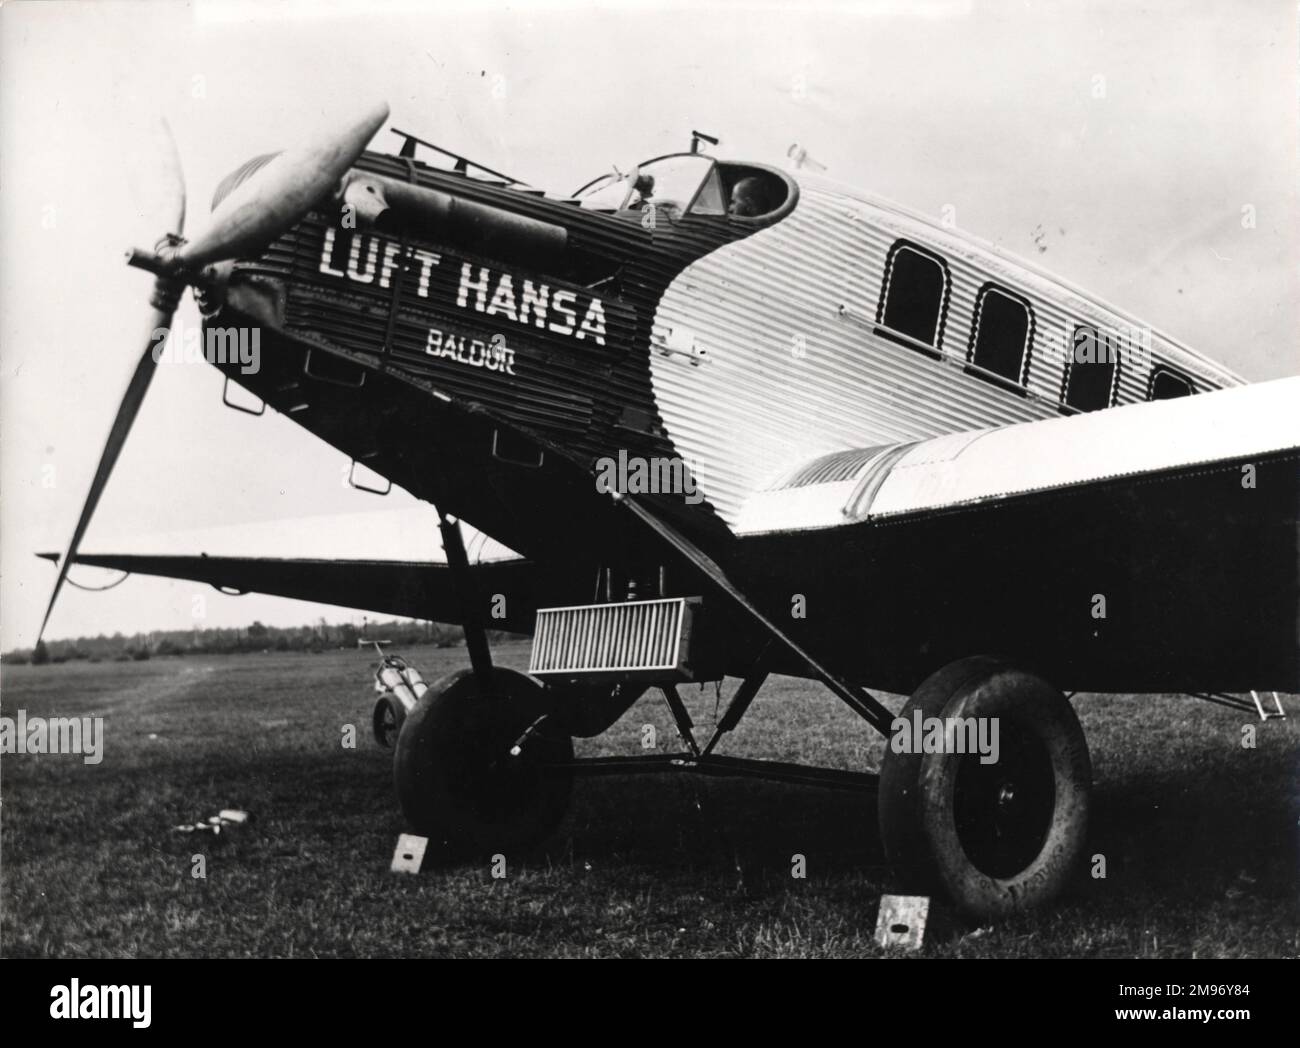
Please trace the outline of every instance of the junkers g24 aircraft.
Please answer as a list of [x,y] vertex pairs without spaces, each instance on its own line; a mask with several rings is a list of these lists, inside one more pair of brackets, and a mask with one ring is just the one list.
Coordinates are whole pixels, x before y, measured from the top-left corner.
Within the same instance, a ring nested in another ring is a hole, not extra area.
[[[1087,744],[1065,692],[1191,693],[1265,716],[1259,689],[1298,690],[1300,377],[1253,385],[1082,291],[949,228],[816,175],[709,156],[714,140],[696,132],[689,150],[604,175],[562,200],[398,130],[396,154],[366,150],[389,114],[379,106],[318,145],[249,160],[221,183],[206,232],[183,239],[183,189],[173,230],[128,262],[156,276],[148,336],[60,570],[54,597],[74,562],[463,625],[469,666],[378,710],[377,735],[394,741],[396,794],[412,828],[450,846],[499,850],[540,842],[564,815],[574,776],[680,770],[874,791],[885,851],[916,888],[943,892],[968,913],[988,917],[1043,903],[1060,890],[1083,855],[1091,778]],[[194,287],[208,333],[260,329],[261,369],[246,374],[237,355],[213,361],[232,382],[372,471],[437,507],[446,562],[79,555],[78,546],[155,369],[156,329],[168,327],[183,287]],[[900,716],[1000,725],[995,762],[958,747],[888,747],[878,775],[735,758],[714,752],[772,673],[814,678],[884,735],[896,718],[866,687],[912,695]],[[681,754],[575,760],[572,739],[603,733],[648,689],[662,689],[684,744]],[[740,680],[711,738],[697,740],[677,687],[731,676]],[[493,665],[487,627],[532,634],[529,675]],[[518,557],[470,563],[460,521],[518,552]]]

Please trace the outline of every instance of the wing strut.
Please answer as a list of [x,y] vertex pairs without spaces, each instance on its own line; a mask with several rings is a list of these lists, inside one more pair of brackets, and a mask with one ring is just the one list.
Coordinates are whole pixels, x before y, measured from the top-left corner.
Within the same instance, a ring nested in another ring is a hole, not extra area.
[[816,677],[822,681],[832,692],[872,725],[883,735],[888,736],[895,715],[866,691],[847,682],[822,664],[762,613],[727,577],[719,565],[693,543],[631,496],[614,491],[613,497],[653,530],[706,576],[711,583],[765,631],[805,662]]

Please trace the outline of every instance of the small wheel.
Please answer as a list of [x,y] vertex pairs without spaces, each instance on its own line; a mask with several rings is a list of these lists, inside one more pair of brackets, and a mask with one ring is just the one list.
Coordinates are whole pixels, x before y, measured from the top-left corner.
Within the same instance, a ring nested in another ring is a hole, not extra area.
[[542,687],[528,676],[494,666],[490,691],[483,693],[472,670],[456,671],[433,684],[409,713],[397,740],[394,771],[398,799],[405,817],[417,832],[451,846],[495,851],[532,846],[553,832],[567,809],[572,782],[573,739],[541,722],[514,756],[510,749],[547,711]]
[[405,708],[395,696],[390,694],[379,697],[375,705],[372,717],[372,727],[376,742],[385,749],[395,749],[402,725],[406,718]]
[[933,752],[895,752],[892,737],[880,773],[879,815],[882,840],[888,857],[918,888],[943,890],[960,908],[976,918],[994,918],[1045,904],[1060,892],[1076,868],[1084,850],[1091,779],[1090,761],[1081,725],[1064,695],[1040,678],[990,658],[978,657],[957,661],[926,679],[898,716],[914,726],[916,717],[984,721],[989,742],[996,722],[997,760],[985,764],[979,753]]

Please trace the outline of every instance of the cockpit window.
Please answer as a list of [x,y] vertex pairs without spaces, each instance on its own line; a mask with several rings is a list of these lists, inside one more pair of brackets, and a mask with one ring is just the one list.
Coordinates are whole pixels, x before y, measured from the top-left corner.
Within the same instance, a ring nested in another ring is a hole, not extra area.
[[727,214],[727,205],[725,191],[716,165],[714,164],[700,189],[690,210],[692,214],[719,216]]
[[758,168],[724,164],[723,174],[728,196],[728,214],[733,217],[749,219],[763,218],[779,210],[786,204],[790,194],[789,186],[781,177],[770,171]]
[[763,219],[789,205],[792,190],[787,181],[773,171],[746,165],[715,161],[712,157],[691,153],[661,157],[642,164],[625,175],[616,170],[590,182],[574,195],[583,208],[606,211],[646,210],[650,205],[674,215],[727,216],[744,219]]
[[[691,204],[702,184],[713,175],[714,161],[710,157],[694,154],[679,154],[660,158],[641,165],[625,175],[613,173],[591,183],[577,193],[583,207],[599,210],[643,209],[650,204],[682,213]],[[722,209],[702,213],[726,213]],[[719,185],[716,190],[719,197],[722,189]]]
[[707,186],[715,167],[712,158],[696,154],[681,154],[661,158],[641,165],[630,176],[634,191],[624,206],[643,209],[652,204],[657,208],[665,208],[680,214],[686,212],[703,186]]
[[574,196],[584,208],[613,211],[621,209],[629,194],[631,188],[626,175],[615,170],[594,180],[577,191]]

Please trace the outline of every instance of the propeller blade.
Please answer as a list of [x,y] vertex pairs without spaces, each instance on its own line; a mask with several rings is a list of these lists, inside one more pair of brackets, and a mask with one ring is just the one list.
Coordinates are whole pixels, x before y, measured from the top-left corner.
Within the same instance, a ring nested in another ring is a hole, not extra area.
[[[124,394],[67,550],[59,564],[58,576],[38,634],[38,641],[43,634],[82,539],[124,444],[152,379],[156,366],[153,354],[158,329],[170,329],[175,305],[166,308],[154,307],[144,351],[138,361]],[[186,207],[186,194],[183,173],[174,137],[166,120],[162,119],[155,133],[159,139],[161,170],[164,180],[168,185],[168,204],[172,219],[172,231],[179,236],[183,231]],[[174,304],[176,296],[159,296],[154,297]]]
[[[164,294],[162,281],[190,274],[213,262],[233,258],[267,242],[298,222],[323,195],[336,186],[389,116],[387,104],[379,104],[346,126],[344,130],[310,146],[281,153],[228,195],[214,211],[208,229],[192,242],[163,250],[166,265],[154,272],[166,272],[155,291],[155,310],[144,350],[138,361],[120,405],[58,575],[37,639],[43,634],[75,555],[133,424],[156,369],[153,353],[158,329],[170,328],[178,290]],[[171,144],[164,161],[164,173],[175,172],[179,189],[172,202],[179,210],[173,231],[179,236],[184,219],[185,197],[174,140],[164,120],[163,127]]]
[[155,309],[152,316],[153,324],[149,330],[144,351],[137,363],[119,407],[80,515],[65,554],[60,562],[58,576],[38,634],[38,641],[45,629],[78,548],[140,408],[157,366],[152,353],[156,344],[155,331],[171,327],[171,312]]
[[160,118],[155,134],[160,141],[158,152],[160,160],[160,170],[166,189],[170,213],[174,216],[171,232],[182,235],[186,213],[186,188],[178,148],[169,123],[165,118]]
[[297,223],[325,193],[336,186],[389,116],[388,106],[381,103],[334,135],[312,145],[280,153],[222,200],[212,215],[208,228],[193,241],[180,247],[173,256],[190,273],[214,262],[232,258],[262,245]]

